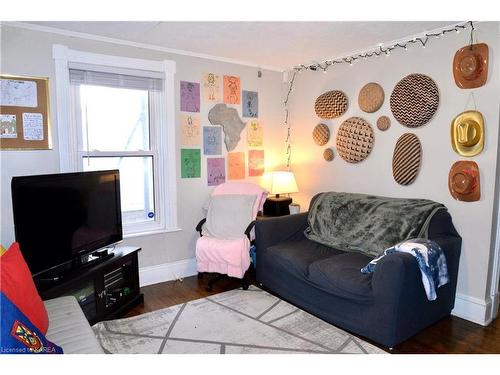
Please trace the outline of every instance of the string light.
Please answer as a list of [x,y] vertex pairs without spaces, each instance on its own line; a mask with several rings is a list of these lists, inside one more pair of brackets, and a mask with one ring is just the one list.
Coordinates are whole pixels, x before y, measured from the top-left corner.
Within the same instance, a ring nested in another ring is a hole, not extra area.
[[288,83],[288,90],[284,102],[284,106],[285,116],[284,125],[287,130],[287,134],[285,142],[286,146],[286,163],[288,170],[290,170],[291,155],[292,151],[291,146],[291,127],[289,121],[289,116],[288,103],[293,87],[295,80],[297,74],[307,70],[316,71],[320,68],[325,75],[328,69],[338,64],[348,63],[350,67],[359,59],[367,60],[369,58],[379,56],[383,54],[388,57],[392,50],[399,48],[408,51],[408,44],[420,43],[421,47],[426,49],[426,45],[432,37],[438,39],[448,33],[455,31],[457,34],[469,27],[471,28],[471,46],[473,42],[473,33],[475,29],[473,21],[469,21],[462,24],[458,24],[447,29],[443,29],[439,32],[431,33],[426,33],[422,36],[409,39],[403,42],[399,42],[391,46],[384,48],[383,43],[379,43],[375,49],[362,53],[355,54],[348,56],[332,60],[326,60],[322,62],[309,64],[301,64],[294,67],[292,77]]
[[[284,100],[284,106],[285,116],[284,125],[287,129],[287,135],[285,140],[286,148],[286,165],[288,170],[290,170],[291,154],[292,151],[291,146],[291,127],[289,121],[289,116],[288,103],[290,95],[293,90],[293,86],[297,73],[301,71],[294,70],[292,77],[288,84],[289,85],[287,93]],[[325,71],[326,73],[326,68]]]
[[347,63],[351,66],[358,60],[363,59],[365,60],[370,57],[379,56],[383,54],[388,57],[392,50],[394,50],[398,48],[407,51],[409,44],[419,43],[424,49],[432,36],[437,39],[446,34],[454,31],[457,33],[469,27],[474,31],[474,26],[473,21],[469,21],[462,24],[458,24],[452,27],[433,33],[427,33],[420,37],[415,37],[404,42],[400,42],[394,45],[384,48],[382,43],[378,44],[376,49],[368,52],[356,54],[356,55],[347,56],[337,60],[327,60],[321,63],[315,63],[307,65],[303,64],[294,67],[293,70],[299,72],[303,70],[310,70],[315,71],[319,68],[326,72],[327,69],[337,64]]

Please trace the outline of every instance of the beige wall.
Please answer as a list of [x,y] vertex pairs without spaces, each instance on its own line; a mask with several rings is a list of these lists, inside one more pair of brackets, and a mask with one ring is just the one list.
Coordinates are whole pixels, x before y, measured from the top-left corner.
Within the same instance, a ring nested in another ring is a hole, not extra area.
[[[49,77],[51,114],[54,148],[48,151],[1,151],[1,243],[7,246],[14,240],[10,187],[11,176],[21,175],[55,173],[59,172],[59,155],[57,133],[58,128],[67,124],[57,124],[56,109],[55,71],[52,50],[52,44],[63,44],[71,49],[104,54],[155,60],[176,60],[177,68],[175,89],[176,97],[176,115],[179,120],[179,80],[200,82],[204,71],[241,76],[242,89],[259,92],[259,119],[264,127],[264,146],[276,141],[267,129],[280,121],[282,112],[279,99],[281,92],[282,73],[263,70],[262,78],[257,78],[257,68],[186,56],[176,55],[157,51],[47,33],[27,30],[3,25],[1,29],[1,73]],[[141,246],[140,263],[141,267],[157,265],[194,257],[194,248],[197,235],[194,228],[203,215],[202,207],[212,189],[207,186],[206,177],[206,158],[202,156],[202,174],[200,179],[180,179],[180,167],[178,163],[178,221],[181,231],[126,239],[125,244]],[[208,124],[208,111],[211,107],[202,102],[201,113],[202,126]],[[235,151],[247,151],[245,129]],[[181,136],[177,131],[177,146]],[[179,162],[179,147],[177,147],[177,161]],[[241,117],[241,106],[237,106],[238,110]],[[258,182],[256,177],[248,179]]]
[[[398,197],[427,198],[441,202],[449,208],[457,229],[463,238],[463,244],[458,285],[458,293],[484,301],[486,295],[487,273],[493,244],[491,240],[499,133],[500,72],[498,65],[499,59],[499,23],[478,23],[476,38],[490,46],[490,64],[488,81],[485,86],[472,90],[462,90],[455,85],[452,72],[452,62],[455,51],[468,43],[469,32],[448,34],[438,40],[430,40],[426,48],[409,47],[407,51],[397,49],[388,57],[383,56],[356,63],[352,66],[344,64],[329,70],[327,74],[320,72],[301,72],[297,78],[290,104],[293,133],[293,157],[292,164],[300,191],[294,198],[306,208],[310,199],[317,192],[329,190],[368,193]],[[476,161],[480,167],[481,190],[482,197],[479,202],[467,203],[454,200],[448,192],[447,181],[449,169],[455,161],[467,159],[452,151],[450,140],[450,125],[453,118],[464,110],[471,91],[475,94],[478,110],[484,115],[486,136],[484,152],[470,159]],[[392,89],[399,80],[410,73],[422,73],[431,77],[436,83],[440,92],[440,103],[436,114],[428,124],[419,128],[411,129],[403,126],[397,122],[390,111],[389,100]],[[335,134],[342,121],[352,116],[361,116],[373,125],[375,136],[374,148],[366,160],[358,164],[348,164],[336,154],[334,161],[328,163],[323,160],[322,151],[328,146],[335,146]],[[399,136],[406,132],[413,132],[420,138],[423,150],[423,160],[420,172],[415,182],[408,186],[402,186],[393,181],[391,164],[393,149]],[[342,90],[349,97],[349,108],[342,117],[330,121],[318,119],[314,111],[314,101],[321,93],[334,89]],[[362,112],[356,102],[361,87],[372,80],[381,84],[385,92],[385,101],[381,109],[372,114]],[[311,135],[313,128],[320,122],[327,123],[333,136],[327,146],[321,148],[314,143]],[[384,133],[376,128],[376,120],[381,114],[391,117],[391,128]]]

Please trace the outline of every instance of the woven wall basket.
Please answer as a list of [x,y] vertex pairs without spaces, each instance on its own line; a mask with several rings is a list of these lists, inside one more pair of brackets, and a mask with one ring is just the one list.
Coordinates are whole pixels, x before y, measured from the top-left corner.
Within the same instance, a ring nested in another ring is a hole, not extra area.
[[377,111],[382,105],[384,101],[385,96],[383,88],[379,84],[372,82],[365,85],[360,91],[358,97],[358,103],[361,110],[368,113],[372,113]]
[[418,174],[421,165],[422,155],[421,143],[416,135],[411,133],[402,134],[395,145],[393,156],[392,165],[393,176],[396,182],[402,185],[408,185],[414,182]]
[[398,122],[405,126],[413,128],[422,126],[429,122],[438,108],[439,102],[439,93],[438,88],[433,80],[428,76],[421,74],[410,74],[396,84],[390,98],[390,105],[392,113]]
[[382,116],[378,118],[377,122],[377,126],[379,130],[384,131],[388,129],[389,129],[391,124],[390,119],[388,116]]
[[334,153],[332,149],[330,148],[328,148],[324,150],[323,155],[324,159],[329,162],[333,160],[334,158]]
[[325,93],[321,95],[316,99],[315,106],[315,111],[318,117],[325,119],[331,119],[336,118],[344,114],[348,107],[348,98],[342,91],[334,90]]
[[373,147],[374,141],[374,134],[371,125],[365,120],[359,117],[351,117],[343,122],[339,128],[337,134],[336,142],[337,152],[344,160],[350,163],[357,163],[365,159],[370,153]]
[[322,146],[326,144],[329,141],[330,137],[330,132],[328,126],[324,124],[319,124],[314,128],[313,133],[313,138],[316,144]]

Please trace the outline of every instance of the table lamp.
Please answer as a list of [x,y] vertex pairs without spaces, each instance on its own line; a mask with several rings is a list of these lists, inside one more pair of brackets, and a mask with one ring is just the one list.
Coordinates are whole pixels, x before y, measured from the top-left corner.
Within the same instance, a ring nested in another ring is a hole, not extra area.
[[270,195],[266,200],[263,207],[263,214],[266,216],[281,216],[290,214],[289,206],[292,202],[292,198],[288,197],[280,197],[280,194],[297,193],[298,189],[293,173],[288,171],[276,171],[270,173],[267,177],[267,189]]

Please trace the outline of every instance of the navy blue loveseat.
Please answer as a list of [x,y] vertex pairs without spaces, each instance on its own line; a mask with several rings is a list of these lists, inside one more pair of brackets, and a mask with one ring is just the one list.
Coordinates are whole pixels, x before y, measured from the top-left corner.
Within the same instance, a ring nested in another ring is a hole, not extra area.
[[428,238],[438,243],[444,251],[447,261],[450,282],[437,289],[437,299],[431,302],[427,299],[422,283],[421,274],[414,257],[408,254],[398,253],[385,256],[378,264],[373,274],[364,275],[359,270],[373,258],[356,252],[345,252],[308,240],[303,233],[308,225],[308,213],[258,220],[256,224],[256,245],[257,249],[256,274],[257,280],[261,285],[284,299],[332,324],[389,348],[393,347],[449,314],[454,306],[461,245],[461,238],[455,229],[449,212],[444,208],[433,215],[428,228]]

